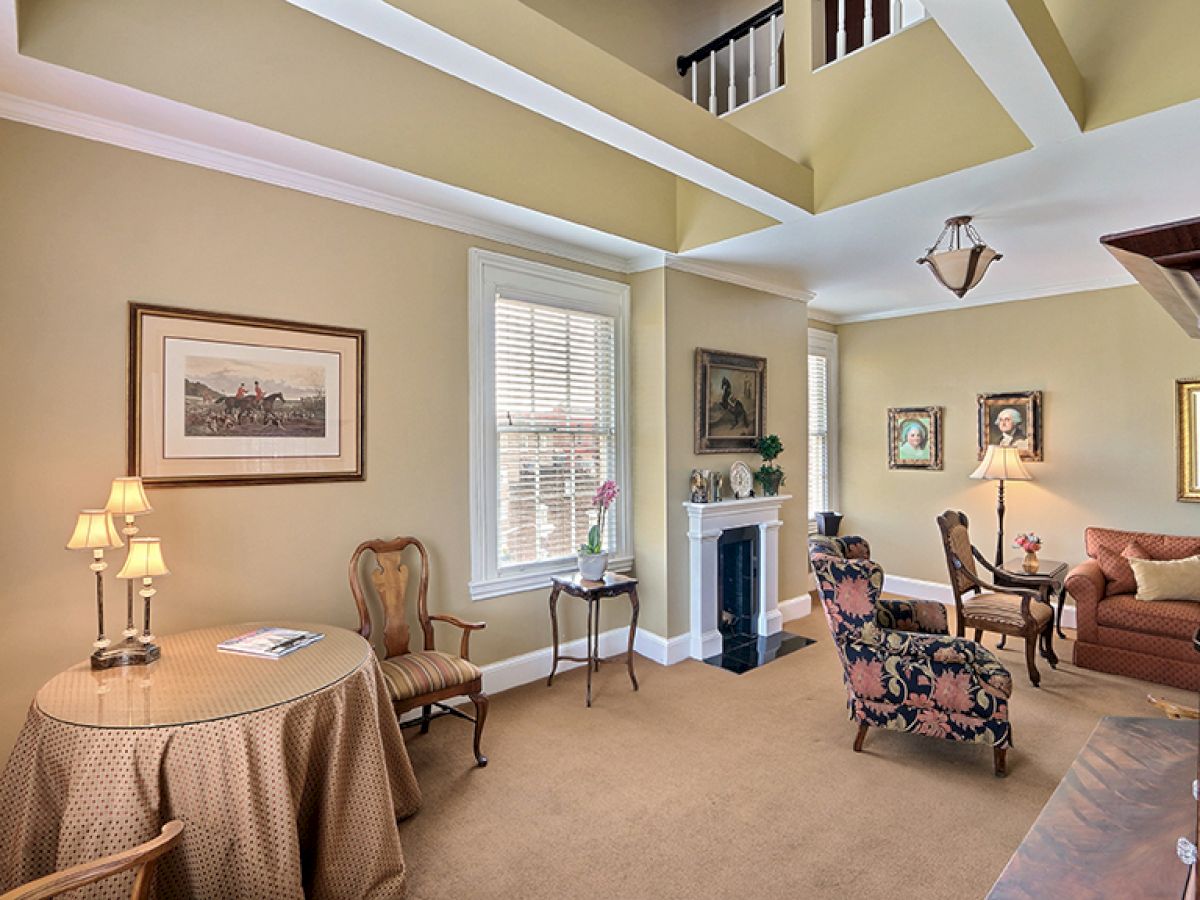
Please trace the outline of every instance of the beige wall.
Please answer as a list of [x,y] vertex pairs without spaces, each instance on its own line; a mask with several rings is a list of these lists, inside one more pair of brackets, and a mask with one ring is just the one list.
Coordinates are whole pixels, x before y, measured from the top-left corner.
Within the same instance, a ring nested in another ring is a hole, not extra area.
[[687,517],[681,505],[687,499],[690,471],[694,468],[722,469],[726,473],[736,457],[756,468],[762,463],[756,455],[694,455],[694,356],[697,346],[767,357],[766,430],[779,435],[786,449],[777,462],[790,476],[784,490],[795,498],[784,505],[780,535],[780,600],[792,598],[807,591],[806,564],[807,310],[802,303],[668,269],[666,315],[667,449],[667,525],[669,533],[669,632],[672,637],[689,632],[689,599]]
[[[110,478],[125,471],[127,305],[130,300],[364,328],[368,332],[366,482],[153,490],[154,514],[141,520],[143,534],[162,536],[172,575],[160,581],[154,628],[163,634],[222,622],[293,619],[353,627],[357,622],[344,571],[350,553],[360,540],[411,532],[425,540],[432,556],[431,606],[469,620],[486,619],[489,628],[472,639],[473,658],[483,664],[544,647],[550,642],[544,590],[475,602],[469,599],[467,250],[477,245],[622,280],[619,276],[410,221],[35,128],[0,121],[0,322],[4,417],[10,426],[0,469],[10,525],[0,554],[5,631],[14,639],[0,666],[0,752],[7,752],[34,691],[50,676],[87,655],[93,635],[94,595],[86,555],[63,550],[77,509],[103,504]],[[622,500],[633,503],[644,627],[665,637],[686,631],[686,567],[673,550],[685,530],[681,507],[691,466],[692,348],[701,344],[770,357],[769,426],[791,442],[786,464],[802,472],[803,305],[660,269],[631,278],[634,474]],[[583,635],[583,605],[563,603],[564,637]],[[615,605],[605,611],[604,628],[625,624],[628,613]],[[668,618],[667,593],[683,599],[684,619]],[[111,568],[106,581],[110,598],[121,591]],[[702,463],[728,466],[731,458],[707,456]],[[796,500],[793,515],[801,523],[804,502]],[[785,527],[798,541],[802,527]]]
[[[973,542],[991,559],[996,541],[996,484],[967,478],[976,465],[976,393],[1039,389],[1044,395],[1044,462],[1028,464],[1036,481],[1006,484],[1006,544],[1019,531],[1034,530],[1045,539],[1043,556],[1075,563],[1083,558],[1083,528],[1091,525],[1200,535],[1200,506],[1175,501],[1174,381],[1200,375],[1200,344],[1190,339],[1139,286],[1120,288],[839,327],[843,532],[866,535],[877,558],[889,574],[946,583],[948,578],[934,518],[946,508],[962,509],[971,517]],[[891,471],[887,469],[886,408],[913,405],[944,405],[945,465],[944,471]]]
[[[546,646],[550,637],[543,590],[474,603],[469,598],[467,249],[479,245],[528,257],[533,254],[390,216],[12,123],[0,121],[0,260],[3,414],[9,424],[2,469],[9,525],[0,553],[5,631],[13,644],[0,663],[0,751],[6,752],[34,692],[51,675],[86,655],[94,633],[94,592],[85,554],[63,550],[77,509],[104,504],[109,479],[124,472],[127,304],[131,300],[366,328],[368,334],[366,482],[159,490],[150,493],[156,512],[141,520],[144,534],[162,536],[171,576],[162,579],[154,616],[160,634],[222,622],[299,619],[353,627],[357,622],[344,571],[358,541],[412,532],[427,542],[432,558],[431,606],[470,620],[487,620],[489,628],[472,639],[473,657],[484,663]],[[564,603],[568,631],[582,635],[583,611]],[[111,567],[106,580],[110,598],[122,592]]]

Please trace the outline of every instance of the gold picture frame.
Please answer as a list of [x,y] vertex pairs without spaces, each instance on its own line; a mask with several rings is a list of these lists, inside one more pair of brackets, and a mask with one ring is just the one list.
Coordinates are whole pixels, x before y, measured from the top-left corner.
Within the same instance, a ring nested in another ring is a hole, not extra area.
[[1178,476],[1177,480],[1178,500],[1182,502],[1200,502],[1200,378],[1178,379],[1176,384],[1177,440]]
[[1038,390],[1018,392],[977,394],[978,416],[977,441],[978,459],[982,460],[989,445],[1014,446],[1019,449],[1022,460],[1043,462],[1042,391]]
[[758,441],[765,435],[764,415],[765,411],[766,358],[702,348],[695,350],[694,454],[757,452]]
[[365,439],[365,334],[364,330],[136,303],[129,303],[128,471],[153,487],[257,485],[294,482],[364,480]]
[[888,408],[888,469],[912,469],[939,470],[943,469],[942,426],[943,406]]

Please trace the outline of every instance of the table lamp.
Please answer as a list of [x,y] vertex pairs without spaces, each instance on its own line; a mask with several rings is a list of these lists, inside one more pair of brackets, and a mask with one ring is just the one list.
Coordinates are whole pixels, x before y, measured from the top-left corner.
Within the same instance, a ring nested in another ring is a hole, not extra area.
[[[139,530],[135,522],[135,516],[154,511],[146,496],[141,478],[137,476],[113,478],[108,500],[105,509],[114,516],[124,516],[124,526],[121,531],[127,540],[137,535]],[[110,655],[118,655],[126,652],[136,654],[141,652],[143,646],[136,640],[137,630],[134,619],[133,583],[130,579],[127,583],[127,623],[123,633],[125,640],[110,651]]]
[[1004,493],[1004,480],[1033,480],[1032,476],[1024,466],[1020,454],[1020,449],[1010,446],[988,445],[982,462],[970,476],[972,479],[998,480],[998,534],[995,564],[998,569],[1003,564],[1004,541],[1003,525],[1005,512]]
[[93,645],[92,663],[94,667],[104,667],[98,662],[111,642],[105,635],[103,603],[103,584],[102,573],[107,567],[104,557],[104,550],[124,546],[115,527],[110,513],[103,509],[80,510],[74,530],[66,545],[67,549],[89,549],[93,551],[93,561],[89,567],[96,575],[98,633]]
[[141,578],[143,586],[139,592],[144,601],[144,620],[143,631],[138,637],[143,653],[140,657],[136,657],[113,665],[146,664],[160,658],[160,648],[153,643],[154,637],[150,630],[150,619],[151,599],[156,593],[153,583],[153,577],[170,574],[163,559],[160,538],[136,537],[130,539],[127,559],[117,577],[124,579]]

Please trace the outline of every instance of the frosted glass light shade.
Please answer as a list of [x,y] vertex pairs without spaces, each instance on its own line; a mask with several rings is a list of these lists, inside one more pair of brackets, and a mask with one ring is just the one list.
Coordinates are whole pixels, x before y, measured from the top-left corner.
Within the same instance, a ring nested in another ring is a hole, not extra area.
[[995,480],[1033,480],[1032,476],[1024,466],[1018,448],[1009,446],[988,445],[983,461],[970,476],[974,479]]
[[1001,256],[987,245],[977,245],[973,247],[933,253],[923,259],[929,266],[937,281],[961,298],[981,281],[989,265]]
[[160,539],[151,537],[130,538],[129,550],[125,563],[116,577],[124,579],[147,578],[170,574],[163,559]]
[[115,548],[123,546],[120,535],[114,525],[111,514],[105,509],[80,510],[74,530],[66,545],[66,549],[102,549]]
[[152,511],[144,490],[141,478],[136,476],[114,478],[112,484],[109,498],[106,504],[106,510],[115,515],[121,515],[132,516],[147,513]]

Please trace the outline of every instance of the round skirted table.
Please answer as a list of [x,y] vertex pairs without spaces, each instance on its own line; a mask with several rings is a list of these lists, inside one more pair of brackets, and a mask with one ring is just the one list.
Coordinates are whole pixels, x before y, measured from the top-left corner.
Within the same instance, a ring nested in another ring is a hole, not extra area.
[[[156,835],[164,822],[177,818],[185,824],[181,843],[158,863],[156,897],[253,898],[403,897],[405,870],[396,821],[417,811],[420,794],[371,645],[354,632],[329,626],[285,623],[324,634],[325,638],[277,660],[217,651],[217,643],[259,627],[255,623],[217,627],[161,637],[161,659],[147,666],[92,670],[87,660],[57,675],[38,692],[0,782],[0,889],[7,889],[69,866],[125,849]],[[131,873],[99,882],[73,897],[129,897]]]

